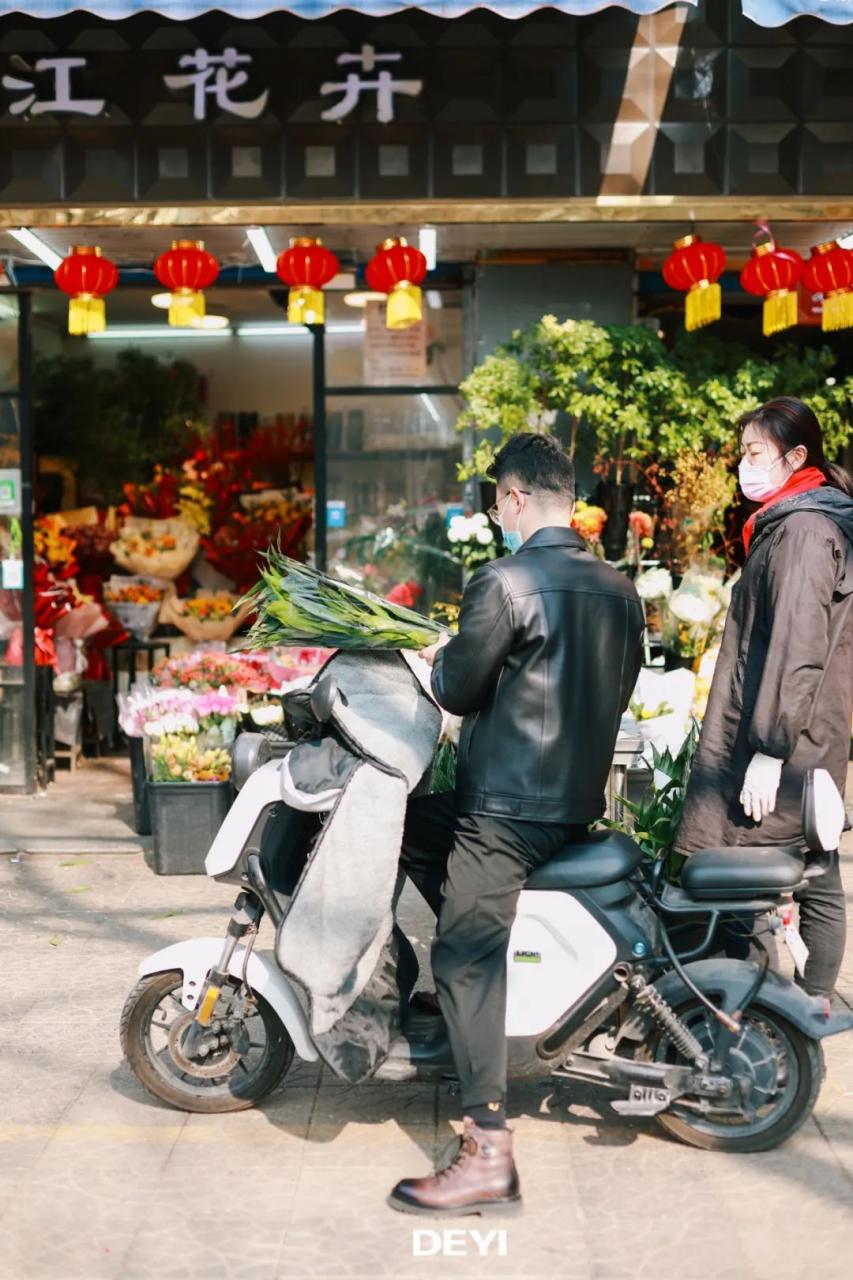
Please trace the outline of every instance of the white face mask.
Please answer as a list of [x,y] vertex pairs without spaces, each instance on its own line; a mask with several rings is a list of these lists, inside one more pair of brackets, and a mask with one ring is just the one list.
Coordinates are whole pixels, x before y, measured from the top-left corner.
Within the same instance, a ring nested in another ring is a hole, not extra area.
[[751,501],[764,502],[778,492],[790,476],[783,474],[779,480],[774,479],[774,471],[778,464],[786,461],[788,455],[783,455],[768,466],[756,465],[743,458],[739,465],[739,483],[744,496]]

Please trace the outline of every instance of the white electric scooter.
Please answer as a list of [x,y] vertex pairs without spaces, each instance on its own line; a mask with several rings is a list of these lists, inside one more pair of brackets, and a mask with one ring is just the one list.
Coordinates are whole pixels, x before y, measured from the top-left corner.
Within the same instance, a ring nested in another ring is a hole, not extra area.
[[[728,917],[776,916],[825,866],[843,831],[845,808],[828,774],[816,770],[804,787],[803,820],[810,858],[791,847],[701,851],[688,859],[679,888],[663,883],[660,864],[652,865],[627,834],[595,830],[532,872],[522,893],[507,953],[509,1078],[551,1077],[606,1084],[614,1111],[630,1117],[655,1117],[672,1135],[696,1147],[734,1151],[762,1151],[785,1141],[811,1113],[823,1078],[821,1039],[853,1028],[853,1014],[835,1011],[768,967],[766,952],[759,963],[713,957],[715,928]],[[243,734],[234,746],[234,777],[240,791],[206,858],[207,875],[239,889],[224,939],[202,937],[169,946],[142,961],[139,981],[127,999],[120,1024],[123,1049],[136,1078],[156,1097],[185,1112],[227,1112],[252,1106],[285,1080],[294,1057],[317,1061],[303,1002],[277,964],[274,952],[254,946],[264,914],[277,926],[287,909],[288,864],[306,856],[293,832],[293,812],[281,801],[281,761],[269,759],[269,743],[259,735]],[[441,1017],[408,1008],[402,1014],[403,1033],[373,1077],[386,1080],[453,1079],[454,1070]]]

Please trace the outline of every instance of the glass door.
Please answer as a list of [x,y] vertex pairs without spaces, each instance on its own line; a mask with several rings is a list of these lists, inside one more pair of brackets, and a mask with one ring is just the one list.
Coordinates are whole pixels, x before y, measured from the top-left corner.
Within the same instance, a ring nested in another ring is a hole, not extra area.
[[34,684],[34,629],[30,401],[30,296],[0,287],[0,791],[31,792],[35,789],[36,759],[36,734]]

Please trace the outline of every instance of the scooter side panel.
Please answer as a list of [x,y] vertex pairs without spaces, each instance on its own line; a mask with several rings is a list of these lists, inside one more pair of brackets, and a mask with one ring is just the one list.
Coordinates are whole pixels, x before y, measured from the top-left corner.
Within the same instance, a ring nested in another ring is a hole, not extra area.
[[208,876],[222,875],[232,870],[236,864],[259,816],[266,807],[281,800],[280,773],[280,762],[274,759],[250,775],[242,789],[238,793],[225,818],[206,856],[205,871]]
[[[276,965],[272,953],[253,950],[249,958],[247,977],[252,990],[262,995],[274,1009],[294,1043],[296,1051],[303,1060],[314,1061],[319,1057],[310,1039],[303,1011],[290,984]],[[197,938],[171,945],[147,957],[139,966],[139,977],[170,970],[179,970],[185,975],[181,1001],[186,1010],[194,1011],[208,973],[218,961],[222,951],[222,938]],[[236,978],[242,978],[245,950],[238,945],[232,957],[228,972]]]
[[517,915],[512,928],[507,956],[508,981],[506,1031],[508,1036],[534,1036],[545,1032],[595,985],[617,959],[617,946],[610,934],[574,896],[567,892],[524,890],[520,894]]

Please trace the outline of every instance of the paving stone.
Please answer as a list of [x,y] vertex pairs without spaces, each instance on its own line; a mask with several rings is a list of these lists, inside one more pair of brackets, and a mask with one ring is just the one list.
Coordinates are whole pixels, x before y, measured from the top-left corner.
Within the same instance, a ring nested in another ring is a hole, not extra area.
[[[508,1105],[526,1202],[522,1217],[445,1220],[400,1215],[384,1199],[399,1177],[423,1174],[459,1129],[459,1099],[443,1085],[343,1084],[319,1064],[296,1061],[281,1087],[254,1110],[227,1115],[185,1115],[151,1099],[121,1060],[117,1022],[144,955],[187,936],[221,937],[235,892],[199,877],[157,878],[138,854],[92,854],[97,841],[130,839],[127,775],[111,763],[103,776],[87,767],[74,783],[93,787],[92,797],[75,808],[70,844],[89,845],[83,856],[0,855],[0,957],[15,979],[5,987],[0,1066],[0,1277],[16,1280],[394,1280],[683,1280],[850,1280],[849,1244],[853,1212],[853,1035],[826,1042],[828,1076],[812,1118],[788,1144],[774,1152],[735,1158],[680,1146],[651,1122],[626,1122],[607,1105],[612,1092],[536,1081],[513,1087]],[[0,801],[0,849],[13,847],[28,821],[33,840],[59,838],[56,809],[31,800],[11,809]],[[404,925],[417,940],[422,986],[429,987],[430,916],[417,894],[405,892]],[[450,1230],[465,1256],[418,1253]],[[853,952],[850,948],[838,988],[853,1006]],[[481,1257],[473,1232],[504,1231]],[[265,923],[259,945],[270,946],[272,933]],[[68,825],[68,789],[61,796]]]

